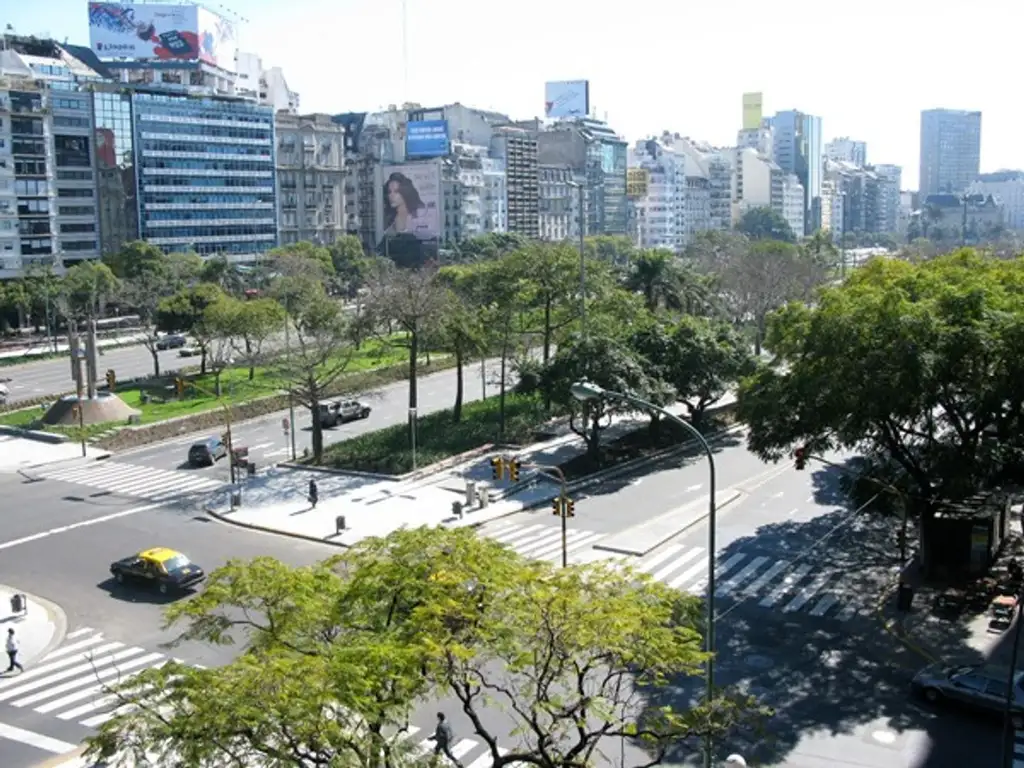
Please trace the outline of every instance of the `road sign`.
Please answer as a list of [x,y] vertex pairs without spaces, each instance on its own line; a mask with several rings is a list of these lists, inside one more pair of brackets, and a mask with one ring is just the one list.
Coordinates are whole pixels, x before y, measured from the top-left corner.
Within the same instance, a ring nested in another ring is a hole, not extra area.
[[286,436],[290,430],[290,422],[288,417],[284,417],[281,422],[283,431]]

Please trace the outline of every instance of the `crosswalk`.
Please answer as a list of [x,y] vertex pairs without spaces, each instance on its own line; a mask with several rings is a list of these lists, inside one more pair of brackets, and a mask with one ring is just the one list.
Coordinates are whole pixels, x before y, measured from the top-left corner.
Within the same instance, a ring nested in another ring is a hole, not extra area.
[[111,719],[119,710],[119,697],[111,691],[112,687],[131,679],[147,669],[163,666],[171,659],[164,654],[110,640],[94,629],[86,627],[69,633],[62,645],[19,674],[0,678],[0,703],[10,707],[27,709],[89,728],[96,728]]
[[83,485],[118,494],[158,501],[190,493],[214,491],[226,485],[224,481],[194,472],[164,470],[107,460],[71,467],[42,468],[34,474],[38,477]]
[[[866,607],[857,591],[852,588],[845,572],[818,568],[814,564],[775,559],[764,555],[731,552],[716,559],[716,597],[747,601],[786,614],[801,612],[817,618],[826,617],[846,622],[860,614]],[[629,565],[674,589],[680,589],[702,597],[707,592],[708,551],[703,547],[669,544],[640,559],[625,559],[594,551],[592,546],[607,534],[570,529],[567,534],[568,562],[575,563],[605,559]],[[561,529],[543,524],[513,523],[481,528],[480,533],[506,545],[524,557],[558,563],[562,560]]]

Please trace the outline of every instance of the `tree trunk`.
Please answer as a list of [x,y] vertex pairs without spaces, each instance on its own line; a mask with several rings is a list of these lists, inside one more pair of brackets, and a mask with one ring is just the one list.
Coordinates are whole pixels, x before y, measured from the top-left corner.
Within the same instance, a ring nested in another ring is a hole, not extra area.
[[152,356],[154,368],[154,377],[159,379],[160,375],[160,364],[159,360],[158,351],[154,343],[150,351]]
[[[544,314],[543,341],[543,365],[545,369],[548,366],[550,358],[550,352],[552,332],[551,323],[551,297],[549,296],[545,299]],[[545,410],[550,412],[551,406],[551,399],[550,392],[546,390],[544,396]]]
[[456,345],[454,350],[456,365],[456,384],[455,401],[453,406],[452,417],[453,423],[459,423],[461,420],[463,406],[464,392],[464,383],[463,354],[460,346]]
[[200,347],[201,357],[200,375],[205,375],[207,372],[207,351],[205,345]]
[[215,393],[216,397],[220,398],[222,396],[221,381],[222,370],[219,368],[214,372],[215,382]]
[[245,345],[246,355],[250,363],[249,368],[248,378],[251,382],[255,377],[255,368],[252,350],[252,344],[250,339],[246,338],[245,341]]
[[595,410],[593,414],[590,414],[590,426],[587,432],[587,454],[595,468],[600,465],[600,410]]
[[[323,435],[323,428],[319,416],[319,398],[315,395],[310,398],[310,403],[312,434],[312,450],[315,463],[319,463],[322,459],[324,446]],[[293,430],[296,425],[292,425]]]
[[499,439],[503,438],[505,433],[506,385],[506,364],[508,352],[507,334],[502,346],[500,365],[499,413]]
[[411,410],[417,408],[418,402],[417,375],[418,368],[419,338],[418,332],[414,330],[410,333],[409,342],[409,391],[408,406]]

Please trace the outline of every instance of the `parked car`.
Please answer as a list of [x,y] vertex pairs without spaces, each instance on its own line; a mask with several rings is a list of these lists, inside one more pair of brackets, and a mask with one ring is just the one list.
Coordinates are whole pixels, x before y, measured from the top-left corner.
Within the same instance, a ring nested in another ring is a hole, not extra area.
[[187,339],[184,335],[176,334],[161,337],[156,343],[156,350],[164,350],[177,349],[185,347],[187,343]]
[[[1000,714],[1005,711],[1009,668],[986,664],[951,666],[932,664],[919,671],[913,678],[911,688],[931,704],[955,703],[980,711]],[[1022,686],[1023,672],[1018,671],[1013,674],[1013,689],[1011,703],[1011,716],[1015,730],[1024,729],[1024,690]]]
[[336,402],[319,404],[319,417],[321,425],[326,428],[333,427],[340,423],[367,418],[371,412],[371,407],[354,400]]
[[195,443],[189,448],[188,457],[188,464],[195,467],[212,466],[220,459],[227,455],[227,448],[223,441],[217,437],[211,437]]
[[179,357],[192,357],[201,355],[201,350],[197,347],[184,347],[179,350]]
[[132,582],[145,584],[154,587],[162,594],[167,594],[172,591],[186,591],[202,582],[206,576],[203,569],[189,560],[184,554],[168,548],[158,547],[142,551],[134,555],[117,560],[110,565],[110,572],[119,584]]

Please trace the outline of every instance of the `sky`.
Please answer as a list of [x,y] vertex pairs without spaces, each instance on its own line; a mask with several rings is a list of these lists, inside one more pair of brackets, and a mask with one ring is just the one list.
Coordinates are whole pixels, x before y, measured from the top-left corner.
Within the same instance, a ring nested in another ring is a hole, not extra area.
[[[1020,30],[1024,25],[1024,3],[1016,0],[860,0],[718,0],[706,3],[675,0],[632,0],[624,5],[576,0],[225,0],[211,0],[206,7],[241,18],[240,48],[260,54],[266,67],[281,66],[291,89],[300,92],[302,112],[372,111],[408,101],[430,107],[453,103],[499,111],[519,120],[543,115],[545,80],[590,79],[591,109],[631,143],[668,130],[725,147],[735,143],[744,91],[762,91],[766,114],[790,108],[821,116],[825,140],[844,135],[867,142],[868,162],[902,165],[904,189],[917,188],[920,110],[937,107],[983,111],[981,171],[1024,167],[1024,102],[1020,97]],[[11,0],[0,13],[0,25],[11,23],[16,32],[88,44],[87,0]],[[408,81],[403,64],[403,4],[406,12]]]

